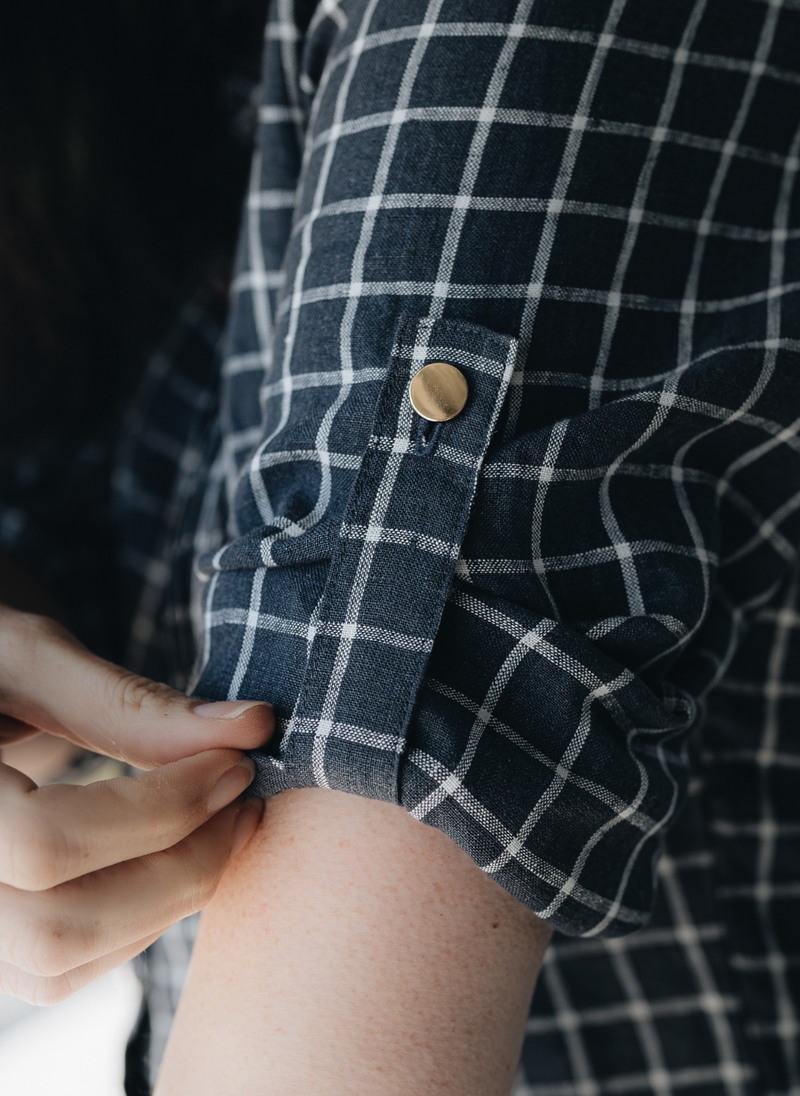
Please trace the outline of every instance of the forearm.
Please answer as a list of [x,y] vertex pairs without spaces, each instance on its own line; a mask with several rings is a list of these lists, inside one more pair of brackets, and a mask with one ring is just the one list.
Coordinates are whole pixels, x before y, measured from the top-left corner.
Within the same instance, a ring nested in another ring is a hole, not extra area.
[[512,1088],[530,998],[551,930],[489,878],[445,835],[414,820],[399,807],[319,789],[284,792],[269,801],[260,831],[230,869],[203,920],[191,968],[156,1091],[157,1096],[254,1096],[316,1093],[320,1096],[391,1096],[416,1092],[484,1096],[505,1096]]

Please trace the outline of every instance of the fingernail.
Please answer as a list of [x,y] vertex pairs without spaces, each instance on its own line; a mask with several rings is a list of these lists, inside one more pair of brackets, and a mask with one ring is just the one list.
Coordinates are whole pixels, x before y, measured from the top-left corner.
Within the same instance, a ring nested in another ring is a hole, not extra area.
[[273,707],[267,702],[261,701],[221,701],[215,702],[201,703],[192,709],[194,714],[204,718],[221,719],[231,719],[236,718],[252,708],[259,706],[269,708]]
[[248,797],[244,802],[235,821],[232,838],[231,855],[235,856],[240,852],[252,837],[259,824],[263,813],[264,803],[263,799],[252,797]]
[[251,758],[244,758],[242,761],[223,775],[213,790],[208,801],[208,810],[211,814],[215,813],[231,802],[247,788],[255,776],[255,765]]

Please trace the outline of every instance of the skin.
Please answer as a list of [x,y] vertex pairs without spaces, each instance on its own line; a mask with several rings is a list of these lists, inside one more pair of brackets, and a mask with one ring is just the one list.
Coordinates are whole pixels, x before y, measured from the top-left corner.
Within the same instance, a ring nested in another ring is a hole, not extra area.
[[[414,1092],[501,1096],[512,1088],[529,1002],[551,930],[489,878],[443,833],[420,824],[399,807],[315,788],[283,793],[267,803],[241,800],[254,768],[239,750],[262,745],[274,730],[270,706],[235,702],[208,707],[93,656],[54,620],[0,606],[0,923],[0,990],[38,1004],[55,1003],[146,947],[172,922],[209,904],[155,1096],[249,1096],[258,1093],[392,1096]],[[81,786],[38,785],[11,763],[43,731],[57,742],[93,749],[146,770],[139,776]]]
[[400,807],[316,788],[284,792],[269,801],[258,833],[227,871],[206,911],[155,1096],[308,1096],[406,1096],[411,1092],[465,1096],[508,1096],[515,1077],[530,1000],[551,929],[485,875],[445,834],[417,822]]
[[26,741],[41,731],[147,770],[140,775],[79,786],[54,784],[41,787],[13,765],[0,762],[0,991],[37,1004],[53,1004],[138,952],[174,921],[208,904],[228,863],[254,833],[261,815],[261,801],[241,799],[255,768],[240,750],[261,745],[272,733],[274,718],[269,705],[234,702],[207,706],[93,656],[53,619],[0,607],[0,746]]

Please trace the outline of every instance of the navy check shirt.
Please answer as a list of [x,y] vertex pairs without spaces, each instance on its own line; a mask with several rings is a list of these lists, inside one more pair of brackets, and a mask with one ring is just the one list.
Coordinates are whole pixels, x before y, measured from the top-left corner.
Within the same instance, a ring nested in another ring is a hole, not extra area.
[[[162,361],[138,408],[133,445],[119,478],[129,523],[128,556],[142,580],[133,636],[139,669],[177,681],[190,672],[185,607],[192,600],[197,653],[190,686],[204,698],[265,698],[275,703],[281,733],[256,755],[258,794],[314,784],[395,802],[450,835],[485,872],[573,941],[556,942],[543,969],[518,1081],[519,1094],[800,1092],[800,920],[797,702],[800,650],[795,574],[800,533],[800,3],[780,0],[523,0],[482,5],[470,0],[276,0],[267,29],[259,135],[241,236],[219,386]],[[461,415],[431,431],[408,403],[409,380],[429,361],[449,361],[466,375],[470,397]]]

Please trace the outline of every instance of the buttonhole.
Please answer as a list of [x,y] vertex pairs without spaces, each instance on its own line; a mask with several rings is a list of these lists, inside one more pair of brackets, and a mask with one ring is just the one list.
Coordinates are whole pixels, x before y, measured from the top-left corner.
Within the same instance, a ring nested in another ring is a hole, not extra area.
[[418,455],[430,455],[435,447],[440,431],[442,424],[441,422],[433,423],[420,417],[416,433],[415,452]]

